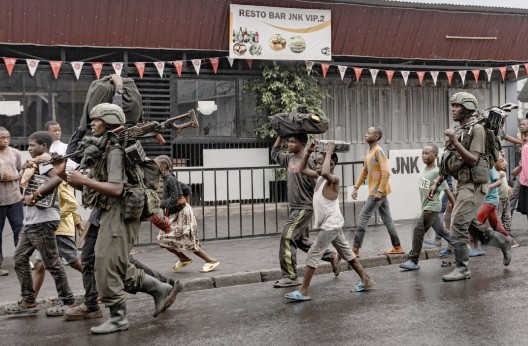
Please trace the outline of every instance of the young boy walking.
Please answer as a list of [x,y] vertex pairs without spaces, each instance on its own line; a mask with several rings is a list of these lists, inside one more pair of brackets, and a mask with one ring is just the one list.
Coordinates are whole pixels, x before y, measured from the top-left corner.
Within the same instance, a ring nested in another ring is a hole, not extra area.
[[[306,235],[313,215],[313,209],[312,202],[315,183],[313,178],[301,175],[300,170],[300,164],[303,157],[304,148],[308,140],[307,134],[297,134],[288,138],[288,149],[289,153],[283,153],[281,149],[282,139],[278,136],[271,152],[272,159],[287,169],[287,188],[289,215],[283,229],[280,244],[279,257],[283,278],[272,285],[277,288],[282,287],[296,286],[301,284],[297,278],[296,249],[298,248],[308,253],[312,243]],[[336,277],[339,273],[338,259],[338,253],[328,250],[322,254],[322,259],[331,263]],[[313,162],[309,162],[309,167],[313,170]]]
[[[23,230],[20,235],[19,242],[14,254],[15,269],[21,288],[22,300],[14,307],[6,309],[6,314],[19,315],[35,315],[38,311],[29,260],[35,249],[40,252],[45,268],[49,271],[55,281],[55,285],[59,296],[59,301],[58,305],[47,309],[47,315],[54,316],[61,316],[68,306],[73,306],[74,298],[62,262],[60,261],[55,232],[59,224],[60,218],[59,209],[57,204],[47,208],[35,206],[36,202],[43,198],[47,195],[53,193],[62,181],[60,177],[56,174],[51,165],[39,164],[37,168],[37,173],[48,176],[49,180],[34,192],[24,197],[24,204],[27,206]],[[47,131],[38,131],[29,136],[29,153],[33,159],[41,155],[47,153],[52,143],[52,136]]]
[[385,252],[385,254],[404,254],[405,252],[400,242],[390,211],[387,197],[391,190],[389,182],[389,169],[387,159],[382,149],[378,144],[382,137],[382,130],[377,127],[370,127],[365,135],[365,140],[369,145],[369,149],[366,155],[363,168],[360,175],[355,184],[352,194],[352,199],[356,200],[359,188],[368,177],[368,182],[369,196],[363,207],[359,217],[356,233],[352,250],[357,257],[359,257],[359,250],[362,246],[363,240],[368,222],[371,216],[378,210],[385,226],[387,227],[391,241],[393,247]]
[[435,228],[436,233],[442,238],[446,240],[450,243],[450,238],[449,231],[443,227],[443,217],[441,217],[442,202],[440,198],[440,192],[444,191],[451,205],[455,205],[455,199],[446,181],[443,181],[432,198],[428,198],[429,189],[431,185],[439,175],[439,169],[436,164],[438,155],[438,148],[435,144],[425,145],[422,151],[422,160],[426,166],[421,172],[419,180],[419,189],[422,208],[422,213],[413,231],[412,249],[409,254],[408,260],[399,267],[406,270],[415,270],[420,269],[418,263],[424,236],[428,229],[436,223],[441,226]]
[[340,178],[333,174],[335,166],[339,160],[334,152],[335,142],[329,142],[326,146],[326,153],[317,153],[315,172],[307,167],[310,156],[314,151],[316,144],[314,140],[310,145],[303,157],[300,167],[301,173],[311,178],[318,179],[315,188],[313,202],[315,221],[314,226],[320,230],[315,241],[308,252],[304,277],[301,288],[284,296],[287,300],[298,301],[312,300],[308,295],[309,286],[320,259],[325,250],[331,244],[335,247],[341,258],[345,259],[361,278],[361,282],[354,288],[355,293],[367,290],[374,285],[373,280],[367,275],[359,261],[351,250],[350,246],[342,231],[344,219],[340,211],[338,196],[339,198]]

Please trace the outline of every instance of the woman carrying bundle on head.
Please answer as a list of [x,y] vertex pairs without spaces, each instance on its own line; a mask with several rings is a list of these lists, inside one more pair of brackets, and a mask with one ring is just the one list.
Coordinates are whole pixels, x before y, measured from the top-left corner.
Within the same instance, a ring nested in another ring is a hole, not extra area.
[[[197,223],[192,208],[185,197],[185,195],[190,195],[190,192],[186,185],[178,181],[172,173],[172,162],[171,158],[165,155],[155,157],[155,161],[158,165],[162,173],[163,181],[163,196],[161,202],[161,207],[168,219],[170,226],[166,231],[160,230],[158,237],[158,242],[160,246],[175,254],[179,258],[174,267],[175,272],[193,263],[191,259],[183,253],[189,251],[194,253],[206,262],[200,271],[203,272],[209,272],[215,269],[220,263],[214,258],[204,252],[199,242],[198,236]],[[184,189],[188,191],[183,192]]]

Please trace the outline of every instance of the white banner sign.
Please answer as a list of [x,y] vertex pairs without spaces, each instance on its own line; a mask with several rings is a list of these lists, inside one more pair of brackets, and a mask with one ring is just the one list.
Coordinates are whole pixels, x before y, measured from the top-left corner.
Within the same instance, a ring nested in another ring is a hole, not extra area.
[[331,61],[331,10],[321,10],[286,8],[240,5],[230,4],[229,43],[229,58],[246,59],[275,60],[308,60]]

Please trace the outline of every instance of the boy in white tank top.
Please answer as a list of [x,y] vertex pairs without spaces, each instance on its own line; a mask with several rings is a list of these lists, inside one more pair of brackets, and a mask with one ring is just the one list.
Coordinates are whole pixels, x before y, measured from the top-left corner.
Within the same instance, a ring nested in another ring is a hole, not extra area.
[[307,295],[311,280],[318,265],[321,257],[330,244],[334,246],[340,257],[347,261],[360,277],[362,281],[352,290],[356,292],[364,291],[374,286],[374,281],[367,275],[359,261],[354,254],[342,230],[344,219],[340,211],[338,198],[340,185],[340,179],[332,173],[337,162],[337,156],[334,152],[335,142],[329,142],[326,147],[326,153],[321,152],[316,154],[316,171],[308,169],[308,161],[316,146],[316,142],[312,141],[305,153],[300,164],[301,173],[311,178],[318,179],[314,190],[313,205],[315,217],[314,228],[319,228],[320,230],[315,241],[309,250],[306,262],[305,274],[301,288],[297,291],[287,293],[284,297],[289,300],[296,301],[306,301],[312,299]]

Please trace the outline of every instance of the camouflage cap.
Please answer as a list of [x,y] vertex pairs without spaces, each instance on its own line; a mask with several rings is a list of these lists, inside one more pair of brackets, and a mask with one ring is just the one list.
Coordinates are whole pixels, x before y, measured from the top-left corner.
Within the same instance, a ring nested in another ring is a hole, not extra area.
[[107,103],[101,103],[91,109],[90,114],[90,119],[100,119],[107,124],[112,125],[121,125],[125,123],[125,116],[123,110],[118,105]]
[[459,104],[463,106],[465,108],[469,110],[473,110],[473,111],[477,110],[478,104],[478,102],[474,95],[471,94],[466,92],[458,92],[451,96],[449,100],[450,104]]

